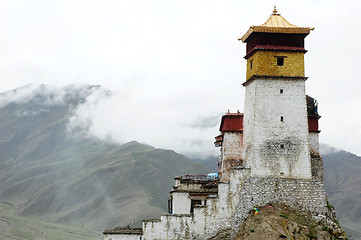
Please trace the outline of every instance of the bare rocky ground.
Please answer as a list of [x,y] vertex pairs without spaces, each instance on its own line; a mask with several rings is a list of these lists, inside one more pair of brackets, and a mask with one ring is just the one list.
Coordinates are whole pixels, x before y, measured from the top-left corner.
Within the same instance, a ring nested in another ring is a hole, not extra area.
[[269,205],[267,206],[259,207],[259,212],[257,215],[253,212],[247,219],[238,235],[237,240],[284,239],[298,240],[305,239],[329,240],[338,239],[347,239],[344,232],[339,232],[340,228],[331,228],[323,224],[318,222],[306,213],[303,213],[290,208],[284,205]]

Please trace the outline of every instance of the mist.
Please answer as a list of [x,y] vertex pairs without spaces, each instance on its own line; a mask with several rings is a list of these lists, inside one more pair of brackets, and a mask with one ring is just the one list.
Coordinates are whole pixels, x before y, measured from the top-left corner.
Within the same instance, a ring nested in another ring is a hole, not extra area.
[[[293,24],[303,27],[316,27],[306,38],[305,72],[308,79],[306,83],[307,94],[317,99],[319,103],[321,142],[360,155],[361,127],[360,95],[361,83],[358,79],[358,64],[361,54],[356,47],[361,38],[361,34],[357,31],[361,16],[358,12],[361,2],[354,0],[340,1],[294,1],[278,0],[274,2],[259,0],[250,2],[234,1],[170,1],[158,0],[114,1],[110,0],[98,1],[91,0],[55,1],[33,0],[35,1],[1,1],[0,6],[0,28],[3,36],[0,40],[0,76],[2,80],[1,91],[5,91],[29,84],[44,84],[61,88],[70,85],[99,85],[111,91],[112,95],[96,102],[97,96],[91,97],[78,108],[69,122],[68,132],[76,135],[107,139],[121,143],[131,140],[135,140],[163,148],[171,148],[181,152],[196,152],[204,154],[219,152],[213,146],[213,137],[218,134],[216,121],[226,110],[243,112],[244,90],[241,84],[245,81],[245,45],[237,40],[248,30],[249,26],[262,24],[272,12],[275,3],[279,13]],[[54,103],[58,100],[51,97],[48,103]],[[19,97],[19,101],[26,101],[26,97]],[[6,98],[0,105],[6,104]]]

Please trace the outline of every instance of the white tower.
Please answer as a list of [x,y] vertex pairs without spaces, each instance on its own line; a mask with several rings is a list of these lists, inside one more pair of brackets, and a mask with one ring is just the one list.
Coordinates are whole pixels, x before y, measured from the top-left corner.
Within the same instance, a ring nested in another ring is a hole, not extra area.
[[247,62],[247,73],[246,80],[243,84],[246,88],[244,115],[244,138],[243,157],[246,166],[251,167],[251,177],[273,177],[299,179],[312,179],[311,164],[308,138],[309,134],[305,87],[304,64],[304,55],[306,51],[304,47],[304,38],[314,29],[298,27],[289,23],[275,9],[269,19],[263,24],[259,26],[252,26],[240,40],[247,43],[247,52],[245,58]]

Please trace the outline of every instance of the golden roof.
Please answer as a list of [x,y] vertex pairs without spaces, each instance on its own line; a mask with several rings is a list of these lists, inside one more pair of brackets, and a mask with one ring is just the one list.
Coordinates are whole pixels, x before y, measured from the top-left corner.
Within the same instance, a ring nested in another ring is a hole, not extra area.
[[311,30],[315,29],[313,28],[303,27],[299,27],[290,23],[284,18],[279,14],[277,13],[276,6],[274,6],[274,9],[272,14],[265,23],[259,26],[251,26],[249,30],[239,39],[245,42],[248,37],[254,32],[273,33],[304,34],[309,34]]

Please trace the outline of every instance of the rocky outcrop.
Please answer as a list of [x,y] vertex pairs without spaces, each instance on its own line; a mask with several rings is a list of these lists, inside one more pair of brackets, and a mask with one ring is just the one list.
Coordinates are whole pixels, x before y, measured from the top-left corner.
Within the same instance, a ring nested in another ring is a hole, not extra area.
[[300,239],[315,239],[320,240],[343,239],[347,239],[345,234],[334,220],[328,219],[327,221],[318,219],[317,217],[313,217],[306,212],[299,211],[282,204],[269,204],[265,206],[258,207],[259,211],[256,215],[256,211],[252,211],[248,218],[244,221],[236,235],[236,240],[248,240],[271,239],[291,239],[295,240]]

